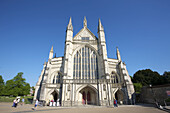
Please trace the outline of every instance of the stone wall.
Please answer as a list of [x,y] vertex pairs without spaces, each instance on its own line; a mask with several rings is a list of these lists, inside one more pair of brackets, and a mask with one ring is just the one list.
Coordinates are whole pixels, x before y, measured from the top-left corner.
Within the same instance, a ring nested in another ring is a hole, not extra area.
[[166,91],[170,91],[170,84],[166,84],[168,85],[163,85],[148,87],[150,86],[146,87],[146,86],[142,88],[141,92],[140,99],[139,101],[143,103],[155,103],[155,101],[156,101],[161,104],[163,105],[164,104],[164,100],[168,98],[170,98],[170,96],[167,95]]

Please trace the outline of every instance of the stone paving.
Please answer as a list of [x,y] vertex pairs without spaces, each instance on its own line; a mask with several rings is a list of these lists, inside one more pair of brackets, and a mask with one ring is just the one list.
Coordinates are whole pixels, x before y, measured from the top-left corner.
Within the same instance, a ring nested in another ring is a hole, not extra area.
[[164,111],[163,111],[151,106],[141,105],[123,105],[116,108],[110,107],[93,106],[77,107],[45,107],[40,107],[38,106],[36,110],[32,110],[33,105],[25,105],[21,106],[20,104],[17,108],[10,107],[12,106],[12,103],[0,103],[0,113],[33,113],[31,112],[38,113],[168,113]]

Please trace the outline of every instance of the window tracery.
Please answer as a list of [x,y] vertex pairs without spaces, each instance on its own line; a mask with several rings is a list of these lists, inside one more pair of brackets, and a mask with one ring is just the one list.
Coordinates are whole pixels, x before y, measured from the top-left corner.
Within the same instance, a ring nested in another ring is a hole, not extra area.
[[114,72],[112,72],[111,75],[111,83],[115,84],[113,83],[119,83],[119,79],[118,74],[117,74]]
[[94,51],[90,48],[86,46],[77,51],[75,55],[74,56],[73,72],[73,78],[76,79],[97,79],[98,73],[98,66],[97,57]]
[[61,75],[59,73],[56,75],[54,75],[52,83],[55,84],[56,84],[60,83]]

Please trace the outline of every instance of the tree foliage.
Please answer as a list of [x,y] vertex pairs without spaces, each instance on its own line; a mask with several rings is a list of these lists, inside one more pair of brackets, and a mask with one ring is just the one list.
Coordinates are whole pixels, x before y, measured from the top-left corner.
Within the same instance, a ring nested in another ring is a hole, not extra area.
[[170,71],[168,72],[165,71],[163,75],[163,79],[165,84],[170,84]]
[[135,92],[138,93],[140,93],[141,92],[142,84],[140,83],[134,83]]
[[4,88],[5,84],[4,86],[4,81],[1,75],[0,76],[0,95],[3,95],[4,93]]
[[13,79],[9,80],[6,82],[5,91],[5,95],[21,96],[29,94],[30,88],[30,87],[29,83],[24,82],[27,81],[22,77],[23,73],[21,72],[17,74]]
[[153,71],[149,69],[144,69],[146,70],[140,70],[135,73],[133,77],[133,78],[134,83],[140,83],[144,86],[152,84],[153,85],[159,85],[163,83],[163,80],[161,76],[158,72]]
[[133,83],[134,83],[134,87],[136,92],[140,92],[140,91],[142,87],[142,86],[157,85],[170,84],[170,72],[166,72],[166,70],[163,75],[160,75],[158,72],[150,70],[151,69],[147,69],[143,70],[140,70],[135,73],[132,79]]

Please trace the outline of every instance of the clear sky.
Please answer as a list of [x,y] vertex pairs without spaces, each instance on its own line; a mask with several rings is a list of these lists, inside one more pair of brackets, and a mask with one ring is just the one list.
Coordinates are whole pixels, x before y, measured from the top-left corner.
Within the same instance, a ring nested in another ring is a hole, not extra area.
[[143,69],[148,69],[148,68],[161,74],[165,71],[170,71],[170,0],[94,0],[21,0],[0,0],[0,73],[5,81],[13,78],[19,71],[24,73],[23,77],[26,78],[26,82],[30,83],[31,87],[35,85],[43,68],[43,63],[48,60],[48,56],[52,45],[54,46],[54,53],[59,57],[64,55],[65,32],[70,16],[72,17],[74,35],[76,35],[83,26],[83,19],[86,15],[88,28],[98,37],[97,34],[98,18],[100,18],[105,30],[108,56],[110,58],[116,58],[116,47],[118,47],[123,61],[125,61],[128,71],[131,76],[137,71]]

